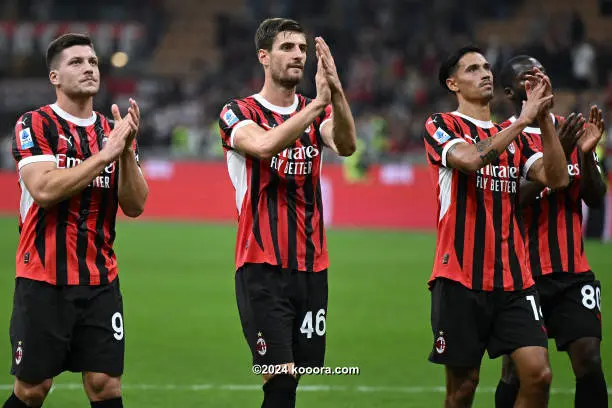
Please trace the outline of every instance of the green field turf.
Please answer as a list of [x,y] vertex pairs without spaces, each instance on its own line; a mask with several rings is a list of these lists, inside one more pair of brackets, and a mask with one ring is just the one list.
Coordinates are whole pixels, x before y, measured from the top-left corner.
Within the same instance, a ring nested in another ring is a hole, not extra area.
[[[260,378],[251,373],[250,354],[243,338],[234,298],[233,259],[235,228],[230,226],[132,221],[118,223],[116,247],[125,306],[126,344],[126,364],[124,396],[125,407],[259,407],[262,396]],[[430,300],[426,285],[431,269],[434,240],[433,234],[350,230],[333,230],[328,233],[330,255],[327,366],[360,366],[361,374],[357,376],[314,376],[302,378],[297,407],[443,407],[443,368],[426,362],[432,339],[429,322]],[[3,269],[0,280],[0,349],[0,403],[9,395],[12,378],[8,374],[11,359],[8,332],[14,280],[14,253],[17,242],[16,218],[0,218],[0,263]],[[609,342],[612,326],[612,301],[608,301],[612,280],[612,246],[588,242],[587,253],[604,289],[603,303],[604,331],[603,355],[608,384],[612,384],[612,349]],[[566,356],[551,349],[554,377],[550,407],[572,407],[574,382]],[[62,374],[44,406],[54,408],[89,406],[80,386],[80,376],[72,374]],[[498,379],[500,360],[490,361],[486,356],[474,407],[493,407],[493,391]]]

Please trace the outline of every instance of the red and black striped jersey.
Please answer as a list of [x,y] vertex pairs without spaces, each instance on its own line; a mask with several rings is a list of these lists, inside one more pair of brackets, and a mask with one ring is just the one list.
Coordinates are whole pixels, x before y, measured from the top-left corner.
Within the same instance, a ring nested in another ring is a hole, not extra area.
[[322,154],[324,145],[320,131],[321,125],[331,118],[331,106],[327,107],[297,141],[270,159],[262,160],[234,149],[233,137],[239,128],[252,122],[268,130],[279,125],[304,108],[311,100],[301,95],[296,95],[294,103],[288,107],[275,106],[258,94],[246,98],[232,100],[225,105],[220,115],[219,126],[230,178],[236,191],[236,203],[238,214],[238,228],[235,257],[236,269],[247,263],[264,263],[301,271],[322,271],[328,267],[328,256],[323,214],[321,179]]
[[[590,271],[584,247],[582,236],[582,204],[580,188],[581,170],[581,160],[577,147],[567,161],[567,166],[570,177],[570,184],[565,189],[552,192],[548,187],[544,189],[536,201],[523,208],[523,215],[527,232],[525,237],[528,250],[527,255],[529,264],[534,277],[555,272],[563,272],[578,273]],[[541,129],[534,127],[528,127],[523,130],[529,136],[535,148],[542,149]],[[553,119],[556,127],[563,123],[564,118],[553,115]],[[511,117],[501,125],[505,128],[515,121],[515,117]]]
[[428,118],[425,125],[424,138],[428,163],[437,198],[437,242],[433,270],[429,283],[438,278],[447,278],[458,282],[470,289],[490,291],[497,289],[509,291],[525,289],[533,285],[533,279],[526,263],[525,244],[523,239],[524,227],[519,211],[518,195],[520,177],[527,174],[531,165],[543,155],[521,134],[497,159],[474,173],[467,174],[450,167],[446,160],[448,149],[457,143],[475,144],[498,133],[502,128],[490,121],[480,121],[457,112],[435,114]]
[[[49,208],[39,207],[23,182],[19,177],[21,193],[19,221],[20,235],[16,258],[16,276],[47,282],[54,285],[95,285],[106,284],[114,280],[117,275],[117,264],[113,246],[115,235],[115,222],[118,205],[118,166],[114,162],[108,166],[80,193]],[[45,161],[55,162],[58,169],[72,168],[101,150],[111,130],[111,124],[103,115],[94,112],[89,119],[76,118],[54,104],[24,114],[17,122],[12,143],[12,151],[18,170],[32,163]]]

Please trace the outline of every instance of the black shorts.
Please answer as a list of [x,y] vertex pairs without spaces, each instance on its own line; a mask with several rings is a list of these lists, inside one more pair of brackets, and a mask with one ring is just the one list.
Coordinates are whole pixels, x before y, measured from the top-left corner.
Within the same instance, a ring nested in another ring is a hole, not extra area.
[[100,286],[56,286],[43,282],[17,277],[15,286],[13,310],[10,326],[10,338],[12,346],[12,365],[11,374],[26,382],[37,383],[56,376],[64,371],[82,372],[86,371],[104,373],[114,376],[119,376],[123,373],[125,335],[123,321],[123,305],[118,278],[108,285]]
[[266,264],[246,264],[236,271],[236,295],[238,308],[244,334],[253,356],[253,364],[280,364],[293,362],[300,367],[323,367],[325,353],[328,292],[327,270],[319,272],[304,272],[284,269]]
[[510,354],[518,348],[529,346],[547,347],[547,336],[539,310],[539,298],[535,286],[521,291],[473,291],[454,281],[438,278],[432,285],[432,298],[431,321],[433,333],[433,347],[429,358],[431,362],[457,367],[478,367],[486,349],[491,359],[504,354]]
[[601,303],[601,283],[596,280],[592,271],[578,274],[568,273],[556,273],[539,276],[536,280],[536,286],[540,296],[542,310],[549,337],[555,339],[558,351],[566,351],[570,343],[578,339],[587,337],[602,338]]

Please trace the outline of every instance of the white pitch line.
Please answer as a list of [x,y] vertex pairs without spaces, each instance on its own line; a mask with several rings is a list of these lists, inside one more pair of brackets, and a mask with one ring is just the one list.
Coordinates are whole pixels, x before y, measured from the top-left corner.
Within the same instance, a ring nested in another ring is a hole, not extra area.
[[[303,392],[338,392],[361,393],[394,393],[417,394],[446,393],[445,386],[363,386],[309,385],[303,385],[298,387],[298,391]],[[262,391],[262,385],[246,384],[193,384],[189,385],[181,384],[128,384],[122,384],[122,389],[127,390],[179,391]],[[68,390],[82,390],[84,386],[80,383],[61,383],[53,385],[51,391]],[[574,389],[558,388],[551,388],[550,393],[568,395],[574,394]],[[496,388],[490,387],[480,387],[476,392],[485,393],[494,393]],[[11,390],[14,386],[11,384],[0,384],[0,390]],[[612,396],[612,388],[608,388],[608,394]]]

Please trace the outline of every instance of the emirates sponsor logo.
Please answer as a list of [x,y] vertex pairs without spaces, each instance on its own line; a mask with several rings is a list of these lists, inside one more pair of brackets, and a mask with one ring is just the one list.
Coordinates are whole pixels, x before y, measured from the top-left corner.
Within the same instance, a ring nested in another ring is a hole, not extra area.
[[505,179],[518,179],[519,175],[519,168],[515,166],[506,166],[487,164],[489,165],[485,166],[477,171],[478,174],[484,175],[496,178]]
[[316,157],[320,154],[319,149],[315,145],[304,146],[287,148],[276,156],[291,160],[299,160],[312,159]]
[[[100,175],[95,178],[89,186],[93,187],[109,189],[111,188],[111,176],[115,171],[115,161],[104,168]],[[83,159],[78,158],[69,156],[65,154],[56,154],[56,162],[57,168],[62,169],[66,169],[75,167],[83,162]]]
[[278,173],[288,175],[307,175],[312,174],[313,166],[313,160],[320,155],[320,149],[315,145],[310,145],[308,146],[300,146],[287,148],[271,159],[270,167],[278,172]]
[[492,165],[490,164],[477,171],[476,180],[476,187],[483,190],[513,194],[517,193],[518,180],[520,173],[519,168],[515,166],[510,166]]

